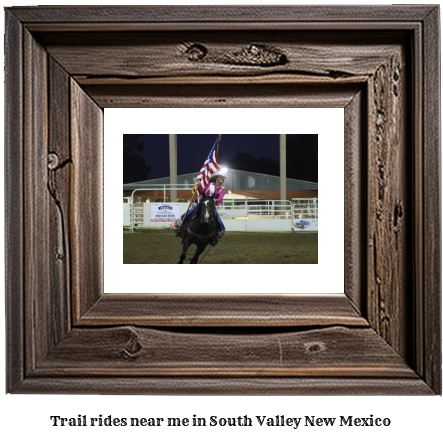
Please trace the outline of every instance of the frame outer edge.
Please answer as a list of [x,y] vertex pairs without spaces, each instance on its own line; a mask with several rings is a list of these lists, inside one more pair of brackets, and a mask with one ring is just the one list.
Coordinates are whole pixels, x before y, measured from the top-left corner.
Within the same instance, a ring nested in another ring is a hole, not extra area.
[[423,182],[424,196],[424,205],[423,232],[427,234],[424,239],[423,258],[424,306],[423,310],[424,342],[424,351],[419,353],[423,354],[424,364],[424,379],[437,394],[442,394],[441,367],[441,265],[441,159],[440,151],[441,145],[441,115],[440,110],[441,100],[440,41],[440,8],[436,6],[424,21],[424,61],[423,65],[424,77],[424,111],[423,130],[424,178]]
[[67,394],[123,394],[176,395],[180,394],[193,395],[255,395],[263,396],[264,391],[267,395],[295,396],[356,395],[360,396],[365,395],[433,395],[430,389],[421,379],[398,379],[368,378],[360,379],[326,378],[322,379],[304,378],[227,378],[145,378],[141,380],[137,378],[126,377],[102,378],[90,377],[85,379],[59,378],[29,379],[21,389],[26,394],[58,393],[62,387]]
[[7,330],[6,335],[6,360],[7,364],[6,379],[6,392],[12,392],[22,384],[24,376],[24,328],[22,324],[23,318],[23,290],[24,286],[23,275],[24,271],[23,260],[24,249],[23,230],[23,108],[22,104],[23,88],[23,57],[22,46],[23,42],[22,25],[7,9],[5,15],[5,150],[5,289]]
[[58,22],[73,23],[77,22],[86,23],[110,23],[147,22],[164,23],[209,22],[216,23],[225,22],[229,23],[240,22],[269,22],[270,24],[278,22],[343,22],[357,20],[363,22],[376,21],[398,21],[423,20],[432,10],[433,6],[425,5],[379,5],[371,6],[365,5],[341,6],[315,5],[282,5],[278,6],[260,5],[251,6],[243,5],[202,5],[190,8],[184,8],[177,5],[170,6],[106,7],[95,6],[85,7],[77,6],[60,7],[42,6],[22,8],[16,7],[9,8],[19,20],[28,23],[54,23]]

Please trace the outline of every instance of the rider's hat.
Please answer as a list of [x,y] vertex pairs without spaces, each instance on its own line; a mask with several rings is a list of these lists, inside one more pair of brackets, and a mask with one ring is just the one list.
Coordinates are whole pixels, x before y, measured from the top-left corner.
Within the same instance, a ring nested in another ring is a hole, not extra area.
[[216,178],[220,176],[224,178],[226,178],[228,177],[227,173],[227,169],[225,170],[222,166],[222,168],[213,174],[212,173],[211,180],[215,180]]

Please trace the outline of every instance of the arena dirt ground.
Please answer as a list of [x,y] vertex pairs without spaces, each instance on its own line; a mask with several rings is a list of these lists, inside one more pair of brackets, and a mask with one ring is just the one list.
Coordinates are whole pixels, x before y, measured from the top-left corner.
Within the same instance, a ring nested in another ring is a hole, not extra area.
[[[318,264],[318,232],[297,232],[277,233],[255,232],[227,232],[220,243],[211,249],[205,257],[209,245],[200,257],[201,264]],[[137,230],[133,232],[123,231],[124,254],[123,259],[125,264],[175,264],[182,250],[181,239],[175,237],[174,233],[169,230]],[[193,244],[189,249],[184,263],[189,263],[197,247]]]

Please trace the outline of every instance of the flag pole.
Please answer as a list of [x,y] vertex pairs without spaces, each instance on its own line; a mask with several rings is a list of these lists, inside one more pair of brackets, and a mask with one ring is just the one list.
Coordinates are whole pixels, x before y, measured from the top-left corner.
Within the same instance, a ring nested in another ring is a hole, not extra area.
[[[181,230],[186,219],[187,215],[187,214],[194,199],[195,193],[197,192],[198,188],[195,188],[195,183],[194,186],[195,190],[193,190],[193,192],[191,200],[187,209],[183,220],[182,223],[177,231],[178,232]],[[222,134],[219,134],[219,137],[217,141],[217,149],[216,153],[218,156],[219,143],[221,139]]]
[[219,143],[221,139],[221,136],[223,135],[219,134],[219,138],[217,142],[217,154],[218,156]]

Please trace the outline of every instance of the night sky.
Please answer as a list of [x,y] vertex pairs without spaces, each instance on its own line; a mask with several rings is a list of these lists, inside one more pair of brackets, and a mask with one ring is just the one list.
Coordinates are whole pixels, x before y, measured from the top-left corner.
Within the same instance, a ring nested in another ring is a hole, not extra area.
[[[219,146],[219,163],[229,167],[228,161],[233,159],[239,153],[246,153],[258,160],[262,158],[270,160],[266,161],[279,163],[279,134],[222,134]],[[318,156],[317,135],[308,135],[287,135],[287,141],[288,177],[316,182],[318,181]],[[178,175],[196,172],[200,170],[203,163],[217,139],[219,134],[177,134],[177,153],[178,157],[177,170]],[[169,176],[169,134],[139,134],[138,139],[144,147],[138,153],[143,157],[147,165],[151,167],[147,179],[155,179]],[[290,156],[302,171],[303,175],[294,168],[291,176],[291,165]],[[127,141],[124,135],[124,148]],[[243,170],[235,166],[231,166],[236,169]]]

